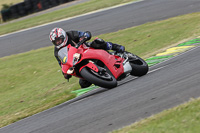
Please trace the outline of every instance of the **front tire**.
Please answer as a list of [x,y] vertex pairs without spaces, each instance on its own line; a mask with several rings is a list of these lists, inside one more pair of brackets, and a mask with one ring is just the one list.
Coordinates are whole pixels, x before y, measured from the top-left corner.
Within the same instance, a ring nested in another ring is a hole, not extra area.
[[[109,79],[103,78],[102,79],[99,75],[98,77],[98,73],[94,72],[94,71],[87,67],[84,67],[80,72],[81,76],[88,81],[98,86],[103,87],[109,89],[111,89],[117,86],[117,81],[113,75],[106,72],[106,74],[109,76],[107,77],[111,77]],[[103,77],[105,77],[104,74]]]

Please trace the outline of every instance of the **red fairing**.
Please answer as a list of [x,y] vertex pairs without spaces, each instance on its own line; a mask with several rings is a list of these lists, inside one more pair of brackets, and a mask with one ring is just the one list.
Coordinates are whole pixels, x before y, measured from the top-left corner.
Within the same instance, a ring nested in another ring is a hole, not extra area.
[[65,73],[66,74],[68,69],[71,67],[73,67],[73,56],[78,50],[74,47],[69,44],[67,47],[69,48],[67,48],[68,50],[67,54],[68,52],[68,57],[67,55],[68,58],[67,63],[61,65],[63,73]]
[[69,66],[66,62],[66,64],[62,65],[64,64],[61,64],[62,70],[62,72],[66,74],[68,69],[70,68],[70,64]]
[[[85,51],[84,52],[83,57],[81,58],[88,59],[94,59],[101,60],[109,69],[113,75],[116,79],[122,74],[124,73],[124,69],[122,63],[125,60],[122,58],[114,55],[110,55],[107,51],[98,49],[89,49]],[[117,67],[115,66],[119,66],[119,68]]]
[[[69,68],[72,67],[73,67],[73,56],[75,53],[79,53],[81,55],[81,59],[79,60],[77,64],[78,64],[84,60],[91,60],[93,59],[102,61],[107,67],[111,72],[116,79],[122,74],[124,73],[123,63],[124,59],[118,56],[112,55],[107,52],[107,51],[99,49],[95,49],[87,47],[84,45],[82,45],[77,49],[74,47],[70,45],[68,45],[68,59],[66,64],[62,64],[62,72],[66,74]],[[77,70],[80,72],[82,68],[87,67],[88,67],[93,70],[97,72],[98,72],[98,68],[96,67],[94,63],[90,62],[85,65],[79,68],[81,69]],[[72,74],[70,75],[77,76],[75,72]]]
[[83,69],[81,68],[87,67],[95,71],[96,72],[98,72],[99,71],[97,67],[97,66],[90,62],[88,64],[81,67],[79,71],[79,72]]

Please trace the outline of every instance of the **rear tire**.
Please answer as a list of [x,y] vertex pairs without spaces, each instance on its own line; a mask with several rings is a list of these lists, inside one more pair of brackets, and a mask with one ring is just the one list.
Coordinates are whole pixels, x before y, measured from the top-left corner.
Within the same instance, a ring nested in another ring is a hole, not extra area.
[[88,81],[98,86],[103,87],[109,89],[111,89],[117,86],[117,81],[113,75],[106,72],[107,75],[108,73],[111,78],[110,80],[105,80],[107,79],[99,78],[101,77],[93,74],[95,72],[87,67],[84,67],[80,72],[81,76]]
[[137,77],[141,76],[146,75],[149,69],[148,64],[141,58],[137,56],[135,56],[139,59],[132,61],[130,61],[130,62],[132,69],[131,73],[129,73],[133,76],[139,76]]

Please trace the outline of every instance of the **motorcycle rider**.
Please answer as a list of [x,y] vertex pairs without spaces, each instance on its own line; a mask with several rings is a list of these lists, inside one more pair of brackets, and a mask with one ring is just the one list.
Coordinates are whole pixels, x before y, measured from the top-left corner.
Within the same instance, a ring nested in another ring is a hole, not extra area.
[[[62,28],[55,27],[57,28],[52,29],[49,36],[50,40],[55,46],[54,51],[54,55],[57,60],[59,65],[61,66],[61,61],[59,58],[58,54],[59,50],[65,47],[69,44],[70,44],[73,46],[74,46],[81,40],[85,38],[87,38],[87,41],[91,39],[92,35],[91,36],[91,32],[87,31],[86,32],[78,31],[69,31],[65,32]],[[87,46],[97,49],[109,50],[113,50],[117,52],[123,52],[125,51],[125,47],[118,44],[115,44],[111,42],[106,42],[102,39],[101,39],[98,38],[93,41],[89,43],[87,43]],[[79,79],[79,83],[82,88],[90,87],[91,83],[85,80],[81,79]],[[64,77],[69,80],[70,77],[71,79],[71,75],[68,75],[63,73]]]

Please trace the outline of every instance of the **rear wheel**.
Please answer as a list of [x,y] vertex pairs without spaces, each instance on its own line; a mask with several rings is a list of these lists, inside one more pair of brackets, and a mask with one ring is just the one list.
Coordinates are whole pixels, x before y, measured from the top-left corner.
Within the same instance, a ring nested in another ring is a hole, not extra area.
[[129,73],[133,76],[141,76],[146,75],[149,69],[148,65],[143,59],[138,56],[135,55],[137,59],[132,61],[130,61],[130,62],[132,69],[131,73]]
[[91,83],[92,83],[98,86],[110,89],[116,87],[117,85],[117,81],[113,75],[108,73],[109,72],[104,72],[102,73],[93,71],[93,70],[87,67],[84,67],[80,72],[81,76],[85,79]]

